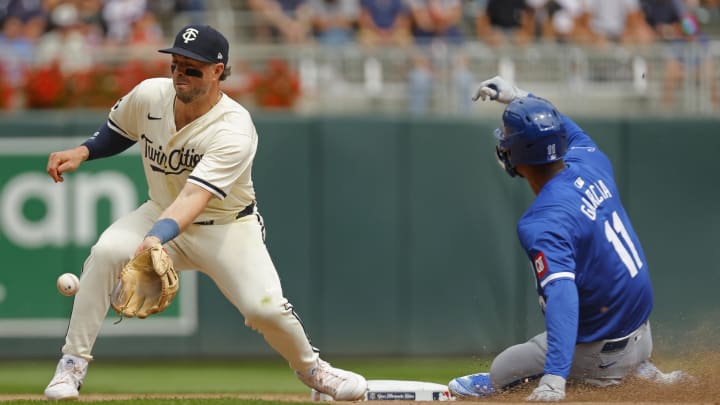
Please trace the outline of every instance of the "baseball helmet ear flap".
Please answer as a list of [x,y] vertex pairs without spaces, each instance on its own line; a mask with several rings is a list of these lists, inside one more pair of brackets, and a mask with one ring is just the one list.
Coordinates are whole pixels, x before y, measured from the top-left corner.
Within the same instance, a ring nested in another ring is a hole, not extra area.
[[516,171],[514,166],[511,162],[509,154],[509,149],[502,147],[501,144],[503,136],[503,129],[497,128],[494,132],[494,136],[499,142],[495,149],[496,155],[497,160],[499,164],[511,177],[522,176]]
[[543,99],[532,97],[522,97],[516,99],[509,104],[503,113],[503,129],[497,128],[494,135],[498,141],[496,148],[496,153],[501,166],[513,177],[518,175],[515,166],[519,164],[539,165],[561,160],[567,152],[567,136],[565,126],[561,115],[551,103]]

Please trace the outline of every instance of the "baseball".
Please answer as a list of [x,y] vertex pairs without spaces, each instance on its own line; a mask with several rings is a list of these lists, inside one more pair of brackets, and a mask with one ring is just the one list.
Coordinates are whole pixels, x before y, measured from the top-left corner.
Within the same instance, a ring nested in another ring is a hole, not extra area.
[[70,273],[64,273],[58,277],[57,281],[57,285],[58,291],[62,294],[66,296],[71,296],[76,294],[79,288],[79,281],[78,277],[74,274]]

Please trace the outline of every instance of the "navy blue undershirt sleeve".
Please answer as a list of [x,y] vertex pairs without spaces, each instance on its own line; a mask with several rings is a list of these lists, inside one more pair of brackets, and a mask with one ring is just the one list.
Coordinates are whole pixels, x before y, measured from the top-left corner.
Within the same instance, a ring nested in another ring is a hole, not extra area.
[[120,153],[132,146],[136,142],[113,130],[109,127],[106,121],[91,137],[81,144],[88,148],[89,152],[89,156],[87,160],[91,160],[115,155]]
[[579,304],[577,288],[573,280],[569,279],[558,279],[544,287],[546,302],[545,318],[546,322],[548,347],[544,369],[544,373],[561,376],[567,379],[569,374],[573,359],[577,337],[579,309]]

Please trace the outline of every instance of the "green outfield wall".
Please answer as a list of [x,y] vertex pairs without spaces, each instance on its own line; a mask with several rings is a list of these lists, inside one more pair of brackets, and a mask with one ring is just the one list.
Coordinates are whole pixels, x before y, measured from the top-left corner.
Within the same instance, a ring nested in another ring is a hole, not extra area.
[[[535,294],[532,271],[515,237],[515,222],[533,198],[525,182],[507,177],[494,160],[493,120],[362,117],[298,117],[283,115],[256,116],[260,140],[254,171],[259,207],[267,224],[267,244],[283,281],[285,293],[301,316],[314,344],[329,355],[436,355],[491,354],[542,331],[543,325]],[[103,112],[72,111],[1,115],[0,121],[0,358],[55,357],[61,348],[73,300],[56,293],[55,278],[66,271],[78,274],[91,245],[107,225],[148,196],[135,147],[116,157],[87,163],[62,184],[55,184],[44,174],[48,152],[80,143],[106,118]],[[718,345],[720,318],[718,247],[720,243],[720,186],[716,173],[720,145],[719,120],[668,119],[630,120],[577,119],[613,160],[622,198],[643,243],[655,287],[656,305],[652,319],[656,348],[665,351],[693,349],[701,345]],[[139,356],[274,356],[260,336],[243,325],[243,317],[228,303],[207,276],[194,272],[185,272],[179,298],[166,313],[143,320],[122,320],[109,313],[95,351],[96,357]]]

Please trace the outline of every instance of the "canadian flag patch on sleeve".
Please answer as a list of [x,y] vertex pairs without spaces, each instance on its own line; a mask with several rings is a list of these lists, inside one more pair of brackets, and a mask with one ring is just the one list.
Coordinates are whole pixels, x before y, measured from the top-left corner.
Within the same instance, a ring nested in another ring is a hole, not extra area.
[[543,252],[539,252],[533,259],[533,264],[535,271],[536,276],[538,280],[543,278],[548,272],[548,267],[547,262],[545,256]]

